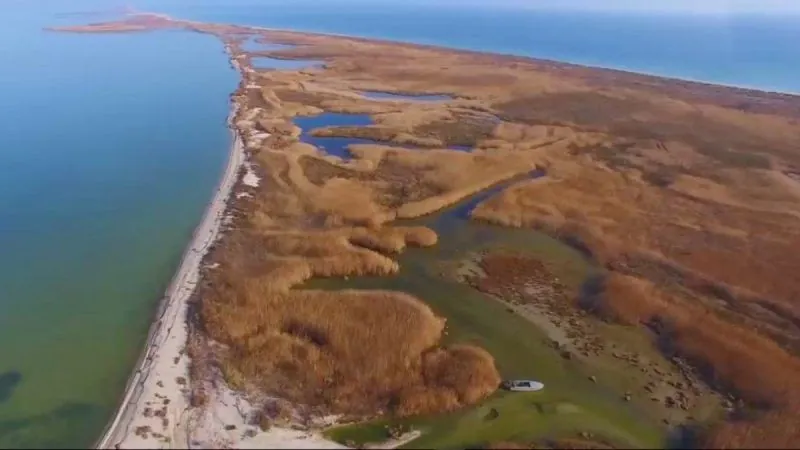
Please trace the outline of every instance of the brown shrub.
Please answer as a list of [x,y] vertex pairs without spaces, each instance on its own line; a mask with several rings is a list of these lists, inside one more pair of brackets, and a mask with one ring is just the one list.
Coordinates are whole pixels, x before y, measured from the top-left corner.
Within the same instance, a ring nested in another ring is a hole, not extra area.
[[[293,233],[241,236],[242,244],[225,246],[217,256],[226,269],[215,273],[203,292],[202,318],[207,334],[229,347],[222,360],[229,380],[241,380],[299,403],[325,406],[336,412],[359,414],[389,411],[399,414],[426,413],[453,409],[477,401],[497,389],[498,377],[492,358],[481,351],[469,348],[437,349],[445,321],[435,316],[425,304],[407,294],[375,291],[338,291],[292,290],[293,286],[313,276],[383,275],[397,270],[396,262],[378,253],[351,245],[349,240],[360,239],[387,251],[399,251],[408,244],[427,245],[435,243],[436,233],[424,227],[383,227],[379,228],[349,228],[300,234]],[[459,370],[461,378],[446,371],[442,364],[450,364]],[[438,355],[438,366],[429,355]]]
[[667,306],[661,295],[649,281],[613,272],[602,278],[602,290],[597,297],[592,299],[592,305],[595,312],[602,316],[627,325],[636,325],[647,323],[654,317],[664,312]]
[[663,291],[648,281],[625,275],[612,273],[605,278],[596,304],[601,311],[627,324],[652,324],[659,335],[662,347],[667,351],[688,359],[714,384],[732,389],[740,396],[752,404],[773,407],[783,406],[792,392],[800,389],[800,363],[771,340],[720,318],[712,311],[670,292]]
[[397,405],[394,409],[395,413],[401,416],[406,416],[434,411],[450,411],[459,407],[458,399],[455,392],[446,389],[432,390],[423,385],[414,385],[399,392],[395,404]]
[[361,228],[356,228],[351,232],[349,240],[353,244],[383,253],[398,253],[405,249],[407,244],[422,247],[428,247],[436,244],[438,238],[435,232],[425,227],[384,227],[376,230],[372,230]]
[[414,132],[420,136],[433,138],[439,140],[447,146],[476,146],[482,140],[490,136],[495,124],[489,121],[466,116],[464,117],[457,117],[452,120],[444,121],[435,121],[420,125],[414,128]]
[[497,372],[494,368],[494,359],[489,353],[478,347],[462,345],[448,348],[444,350],[435,350],[428,353],[423,357],[423,367],[422,372],[427,384],[452,391],[456,394],[458,401],[463,404],[469,404],[477,402],[497,389],[501,381]]
[[691,362],[709,382],[721,388],[731,390],[751,405],[772,409],[760,417],[735,420],[721,424],[705,438],[704,445],[708,448],[746,448],[753,447],[786,448],[795,444],[800,436],[800,428],[795,424],[800,396],[800,362],[770,339],[722,319],[712,312],[659,289],[647,281],[620,274],[610,274],[603,285],[602,307],[616,318],[628,323],[655,322],[661,345],[668,353],[680,356]]
[[[686,358],[720,389],[731,390],[751,405],[772,408],[769,418],[732,422],[716,430],[709,439],[709,443],[754,446],[791,441],[796,433],[787,420],[800,398],[800,362],[775,342],[742,323],[769,324],[773,333],[786,333],[788,342],[797,334],[795,293],[800,291],[797,277],[787,276],[789,265],[797,265],[798,227],[793,218],[770,211],[759,188],[740,176],[726,191],[718,189],[700,201],[640,182],[636,175],[595,168],[587,161],[576,165],[556,162],[550,169],[560,178],[554,181],[520,183],[476,207],[472,217],[506,225],[536,227],[588,251],[608,267],[626,271],[609,275],[599,296],[592,299],[599,312],[627,324],[658,324],[660,343],[668,353]],[[783,429],[766,420],[783,421]],[[775,192],[770,202],[784,195]],[[716,182],[719,186],[726,180],[720,177]],[[738,206],[748,199],[747,207]]]
[[715,384],[731,388],[742,398],[754,405],[781,408],[787,406],[786,402],[794,398],[792,394],[800,392],[800,363],[771,340],[718,318],[713,312],[700,310],[696,308],[682,307],[666,314],[672,325],[667,333],[670,343],[680,355],[692,362]]
[[[493,381],[498,377],[491,358],[485,359],[472,357],[462,349],[436,350],[466,373],[463,380],[466,384],[456,389],[451,387],[452,376],[441,381],[434,377],[420,379],[421,363],[423,375],[428,375],[420,356],[438,341],[444,324],[423,304],[409,296],[397,293],[346,291],[341,292],[299,291],[283,294],[275,294],[264,288],[255,308],[226,305],[224,315],[211,304],[207,323],[212,336],[223,338],[226,333],[217,330],[240,330],[237,334],[221,341],[232,347],[227,362],[235,366],[248,380],[270,390],[277,390],[291,400],[314,405],[329,405],[334,411],[365,414],[394,407],[390,400],[399,392],[411,389],[416,393],[416,402],[428,401],[427,410],[419,406],[411,407],[402,400],[396,404],[395,412],[401,414],[432,412],[451,409],[477,401],[497,388],[497,383],[485,384],[486,379]],[[249,295],[255,295],[253,286],[248,286]],[[449,395],[453,402],[441,403]],[[435,375],[448,375],[445,370]]]
[[800,439],[800,423],[797,419],[800,414],[796,407],[790,409],[780,410],[766,414],[755,421],[741,420],[734,420],[720,424],[701,442],[704,448],[720,449],[753,448],[787,449],[796,448]]

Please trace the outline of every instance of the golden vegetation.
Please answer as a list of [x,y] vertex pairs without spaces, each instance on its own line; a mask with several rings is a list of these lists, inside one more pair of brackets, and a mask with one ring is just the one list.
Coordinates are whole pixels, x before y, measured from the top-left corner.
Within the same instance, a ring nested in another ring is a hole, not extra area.
[[[406,151],[376,146],[355,146],[347,173],[337,161],[302,161],[306,176],[322,187],[335,177],[358,179],[360,185],[370,185],[378,204],[393,211],[384,217],[411,217],[435,210],[500,178],[504,160],[513,166],[543,164],[549,173],[545,179],[520,182],[474,209],[473,218],[510,226],[538,227],[586,251],[611,270],[590,304],[609,319],[656,330],[663,351],[693,362],[716,386],[731,390],[751,405],[769,408],[768,416],[728,422],[707,438],[711,445],[740,446],[791,442],[797,428],[788,424],[797,405],[800,341],[799,282],[792,275],[800,254],[800,187],[795,176],[800,158],[792,149],[800,145],[796,119],[800,114],[796,101],[784,96],[723,89],[533,61],[472,54],[346,39],[347,51],[340,50],[338,39],[288,33],[269,33],[280,42],[308,44],[289,52],[297,58],[324,58],[329,65],[323,75],[283,75],[270,78],[285,83],[301,81],[306,92],[328,88],[325,95],[357,88],[451,93],[457,97],[444,105],[368,107],[376,122],[372,128],[328,129],[317,133],[329,136],[362,136],[398,144],[469,145],[479,149],[470,154],[448,154],[436,168],[438,151]],[[329,98],[312,104],[347,112],[358,110],[356,101]],[[401,190],[387,190],[369,177],[382,178]],[[489,177],[492,160],[499,171]],[[386,250],[359,239],[367,247]]]
[[[481,189],[484,183],[493,183],[529,169],[527,160],[432,150],[421,156],[417,150],[376,146],[353,146],[353,160],[343,161],[319,153],[312,147],[298,147],[296,132],[286,124],[284,101],[264,86],[260,99],[268,98],[275,108],[261,111],[249,124],[244,111],[239,121],[245,136],[255,136],[259,129],[280,134],[283,141],[271,143],[254,154],[260,186],[248,189],[252,196],[237,203],[245,213],[238,218],[237,230],[211,257],[220,266],[208,274],[202,293],[201,323],[210,337],[226,346],[217,352],[228,381],[243,389],[256,388],[304,405],[321,406],[335,412],[364,415],[382,412],[405,415],[447,411],[479,401],[497,388],[500,380],[491,355],[480,349],[468,346],[439,347],[445,322],[419,300],[401,293],[374,291],[345,291],[329,292],[298,289],[301,283],[313,277],[343,277],[365,275],[392,275],[399,267],[390,257],[409,246],[434,246],[438,238],[432,230],[420,227],[389,226],[387,222],[396,217],[424,214]],[[253,99],[240,93],[237,100],[247,103]]]
[[[399,293],[302,291],[296,285],[314,276],[386,275],[398,269],[389,256],[409,245],[432,245],[436,238],[430,230],[393,228],[389,220],[424,215],[543,163],[547,168],[547,178],[519,183],[475,208],[473,218],[509,226],[540,228],[590,253],[611,272],[588,303],[611,320],[653,328],[663,349],[693,362],[713,381],[767,412],[727,422],[707,437],[707,445],[725,447],[786,446],[800,441],[796,417],[800,411],[800,279],[794,275],[800,265],[800,101],[792,96],[726,88],[526,59],[348,38],[260,30],[269,41],[301,46],[264,54],[289,58],[325,60],[325,68],[290,72],[250,70],[238,42],[253,29],[175,21],[149,16],[117,26],[180,26],[222,37],[245,68],[243,84],[234,99],[241,107],[236,124],[253,158],[262,183],[237,203],[237,230],[212,255],[221,266],[210,272],[201,295],[203,324],[211,336],[227,346],[220,356],[230,380],[242,380],[294,400],[365,413],[388,410],[402,414],[449,409],[478,400],[493,390],[497,375],[490,357],[477,348],[437,348],[443,324],[421,301]],[[341,161],[297,140],[299,131],[289,122],[294,116],[319,114],[322,110],[372,114],[374,127],[317,130],[316,135],[366,137],[392,143],[432,148],[463,144],[478,148],[472,152],[354,145],[351,161]],[[453,100],[432,104],[367,101],[357,93],[364,90],[452,94]],[[110,30],[110,24],[98,24],[73,31]]]
[[[800,305],[796,304],[800,287],[791,267],[800,267],[800,222],[798,218],[797,186],[788,183],[781,170],[770,170],[792,164],[791,159],[776,151],[751,159],[750,148],[742,145],[742,124],[718,138],[719,151],[701,147],[696,135],[678,136],[670,143],[633,140],[629,134],[601,146],[573,145],[568,153],[549,155],[549,180],[522,182],[476,207],[472,217],[508,226],[541,228],[584,249],[612,271],[586,304],[604,317],[631,325],[646,326],[656,331],[662,350],[691,362],[714,385],[733,392],[752,407],[767,409],[762,415],[733,420],[714,430],[706,442],[713,447],[785,446],[797,440],[797,427],[790,422],[800,404]],[[596,115],[568,117],[600,132],[609,132]],[[750,141],[757,142],[758,129],[749,127]],[[766,136],[763,149],[769,148],[772,137]],[[702,132],[704,123],[691,123]],[[783,119],[775,118],[779,128]]]
[[202,292],[203,304],[201,314],[204,326],[211,337],[228,347],[221,357],[227,378],[243,387],[250,385],[280,394],[289,400],[310,405],[323,405],[337,412],[360,414],[388,411],[402,415],[450,410],[479,400],[496,389],[500,381],[490,355],[471,347],[439,348],[438,344],[445,323],[422,302],[406,294],[374,291],[340,291],[334,292],[290,289],[313,276],[385,275],[397,271],[397,264],[389,258],[356,245],[363,243],[386,253],[401,251],[406,245],[432,245],[436,235],[426,228],[398,228],[371,230],[363,228],[298,234],[239,235],[240,246],[233,243],[217,250],[215,258],[222,266],[211,274]]

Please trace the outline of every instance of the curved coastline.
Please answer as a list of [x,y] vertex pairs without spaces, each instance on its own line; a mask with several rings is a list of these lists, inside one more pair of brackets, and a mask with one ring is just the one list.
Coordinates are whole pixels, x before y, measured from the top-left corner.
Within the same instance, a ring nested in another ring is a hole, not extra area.
[[[211,245],[217,241],[227,209],[227,203],[239,178],[240,168],[245,164],[245,155],[241,137],[233,123],[239,106],[231,100],[232,106],[227,121],[232,137],[232,142],[226,166],[214,195],[207,207],[183,255],[178,269],[160,302],[144,348],[126,386],[124,395],[113,417],[95,444],[94,448],[120,448],[124,442],[140,448],[145,441],[129,442],[133,438],[139,438],[141,429],[131,430],[135,418],[148,415],[147,411],[162,407],[163,413],[156,411],[152,418],[172,432],[163,438],[178,447],[187,447],[186,434],[179,436],[181,422],[189,404],[186,386],[188,382],[189,358],[185,351],[188,337],[187,315],[188,301],[199,278],[202,260]],[[161,401],[158,406],[152,404],[146,397]],[[233,61],[234,68],[238,70],[237,62]]]

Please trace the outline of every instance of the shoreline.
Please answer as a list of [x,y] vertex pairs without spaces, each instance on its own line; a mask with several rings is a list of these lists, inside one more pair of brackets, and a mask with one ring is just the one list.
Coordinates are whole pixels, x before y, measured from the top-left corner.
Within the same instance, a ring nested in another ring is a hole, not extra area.
[[[743,93],[782,97],[800,97],[800,88],[793,90],[782,90],[777,88],[746,84],[739,84],[678,75],[671,73],[656,72],[617,65],[605,65],[517,53],[448,45],[439,43],[429,43],[388,38],[310,30],[306,29],[276,28],[253,25],[246,25],[224,22],[207,22],[176,18],[163,13],[151,12],[137,12],[126,16],[149,17],[165,21],[178,26],[195,25],[218,25],[269,33],[288,33],[309,36],[341,38],[364,42],[374,42],[405,47],[415,47],[437,51],[458,52],[489,57],[502,57],[524,63],[529,62],[550,65],[559,68],[584,69],[594,71],[609,72],[613,75],[636,77],[679,84],[695,85],[701,88],[722,88]],[[44,29],[49,31],[79,33],[133,33],[151,30],[147,25],[136,25],[129,29],[99,29],[87,30],[83,26],[49,27]],[[87,26],[105,25],[101,23]]]
[[[188,409],[189,371],[189,358],[186,354],[189,333],[187,320],[188,302],[199,279],[202,261],[210,246],[217,242],[233,191],[246,158],[243,142],[234,122],[239,106],[231,99],[231,108],[226,122],[233,138],[225,167],[212,198],[206,208],[181,259],[179,266],[159,304],[144,347],[124,390],[124,394],[113,417],[95,443],[94,448],[119,448],[134,438],[146,437],[149,432],[156,434],[153,423],[168,434],[164,436],[169,446],[188,447],[188,432],[183,436],[177,436]],[[132,443],[134,447],[152,446],[152,442],[142,439]],[[142,417],[146,423],[131,431],[135,421]],[[141,432],[143,427],[149,427],[148,432]],[[152,379],[161,375],[164,379]]]
[[[190,338],[189,321],[189,301],[201,276],[202,262],[210,247],[219,241],[231,200],[238,198],[235,189],[241,181],[246,186],[257,186],[258,179],[248,181],[250,173],[243,137],[235,121],[242,108],[235,98],[238,88],[230,95],[230,110],[226,123],[233,137],[227,163],[215,193],[208,205],[184,253],[179,266],[158,307],[143,350],[126,385],[124,395],[113,416],[92,448],[103,449],[136,448],[307,448],[342,449],[346,447],[325,438],[316,430],[300,430],[275,426],[263,431],[253,426],[250,412],[255,409],[247,395],[233,391],[221,377],[215,377],[207,403],[201,406],[192,406],[190,399],[193,380],[190,374],[191,360],[187,353]],[[233,69],[238,73],[240,84],[245,81],[246,74],[226,43],[224,48]],[[330,425],[336,422],[334,417],[321,418],[321,424]],[[250,434],[241,435],[248,427]]]
[[[551,64],[584,69],[614,72],[630,76],[638,76],[682,83],[689,83],[709,87],[718,87],[740,91],[772,95],[800,97],[800,89],[792,91],[773,88],[761,87],[756,85],[736,84],[649,71],[615,65],[603,65],[522,54],[447,45],[443,44],[418,42],[407,40],[403,40],[328,32],[324,32],[302,29],[280,28],[273,28],[251,25],[239,25],[230,23],[224,25],[246,28],[263,32],[284,33],[341,38],[363,41],[370,41],[403,46],[412,46],[435,50],[461,52],[487,56],[497,56],[518,59],[524,59],[538,63]],[[180,19],[171,18],[168,20],[175,21]]]

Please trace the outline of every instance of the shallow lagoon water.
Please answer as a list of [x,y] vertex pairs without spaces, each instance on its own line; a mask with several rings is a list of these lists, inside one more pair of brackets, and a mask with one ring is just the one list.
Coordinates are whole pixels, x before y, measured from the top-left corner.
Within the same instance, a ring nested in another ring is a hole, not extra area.
[[[403,225],[420,225],[432,228],[440,237],[436,246],[425,249],[410,248],[399,255],[400,273],[386,277],[352,277],[348,279],[317,279],[306,283],[305,289],[375,289],[407,292],[425,301],[437,314],[447,318],[445,344],[471,343],[484,348],[492,354],[503,379],[535,379],[544,383],[545,390],[533,393],[508,393],[500,391],[478,407],[436,416],[412,418],[401,421],[426,432],[408,446],[415,448],[473,448],[488,441],[526,440],[589,431],[624,448],[660,447],[667,436],[656,419],[640,408],[621,399],[619,393],[587,379],[589,374],[598,374],[575,362],[565,360],[549,344],[546,335],[521,316],[509,313],[504,305],[445,275],[460,261],[483,250],[508,251],[532,255],[545,261],[562,282],[570,286],[577,286],[597,269],[582,253],[544,234],[530,230],[499,227],[468,220],[468,215],[474,206],[508,185],[502,182],[492,190],[478,194],[439,212],[417,219],[398,222]],[[333,431],[332,436],[342,440],[385,436],[384,420]],[[503,420],[486,422],[483,418],[491,408],[497,408]],[[568,409],[571,414],[558,413]]]
[[[664,436],[655,419],[646,412],[621,401],[619,394],[605,387],[587,381],[585,368],[563,360],[558,351],[547,345],[546,335],[525,319],[507,311],[506,307],[466,285],[442,275],[458,261],[484,250],[509,250],[531,254],[546,261],[566,284],[578,287],[596,268],[582,253],[550,237],[536,231],[492,226],[471,221],[469,215],[476,205],[526,177],[521,176],[483,191],[439,212],[414,220],[402,221],[402,225],[423,225],[437,231],[440,240],[435,247],[427,249],[408,249],[397,258],[401,268],[397,275],[386,277],[354,277],[347,279],[314,279],[304,286],[313,289],[367,289],[396,290],[412,294],[429,304],[438,315],[448,318],[446,343],[474,343],[491,352],[504,379],[533,378],[546,383],[546,392],[535,395],[498,393],[488,402],[506,413],[525,404],[535,405],[543,411],[568,407],[576,412],[573,419],[551,414],[536,416],[537,426],[524,426],[510,422],[471,437],[456,423],[467,420],[489,406],[428,418],[409,419],[414,425],[429,430],[412,445],[424,448],[461,448],[482,443],[478,439],[493,438],[497,440],[540,438],[555,433],[573,434],[590,430],[618,444],[637,447],[660,445]],[[330,126],[365,126],[371,123],[367,115],[325,113],[317,116],[295,119],[295,124],[303,128],[305,141],[323,147],[324,143],[310,141],[307,132],[314,128]],[[383,431],[383,422],[333,435],[344,440],[373,434],[371,427]],[[334,151],[342,152],[354,140],[346,138],[323,138],[338,145]],[[526,176],[531,178],[546,177],[545,171],[537,169]]]
[[338,157],[348,161],[351,157],[347,147],[352,144],[375,144],[375,142],[370,140],[365,139],[334,137],[317,137],[310,134],[312,129],[333,126],[367,126],[373,123],[369,115],[361,114],[353,114],[331,113],[327,112],[316,116],[298,117],[293,120],[294,124],[300,127],[303,131],[300,137],[300,141],[316,146],[327,153]]
[[322,62],[315,60],[304,60],[282,59],[259,56],[251,56],[251,63],[254,69],[291,70],[299,70],[312,68],[321,66]]
[[[377,144],[389,147],[398,147],[392,144],[360,138],[342,137],[316,137],[310,133],[314,128],[367,126],[374,124],[369,115],[362,114],[331,113],[327,112],[316,116],[297,117],[293,120],[294,124],[300,127],[303,131],[300,137],[301,142],[312,144],[329,154],[334,155],[345,160],[352,158],[347,147],[353,144]],[[472,147],[466,146],[454,145],[445,148],[452,150],[467,152],[472,151]]]

